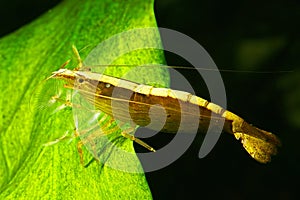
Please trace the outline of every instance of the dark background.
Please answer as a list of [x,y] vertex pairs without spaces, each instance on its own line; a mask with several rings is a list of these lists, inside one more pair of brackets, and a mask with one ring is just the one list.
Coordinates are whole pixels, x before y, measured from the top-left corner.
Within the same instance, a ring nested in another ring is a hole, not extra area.
[[[296,199],[300,176],[300,135],[299,131],[300,125],[300,79],[299,66],[300,39],[299,35],[300,3],[295,0],[281,1],[277,0],[269,1],[241,0],[237,1],[207,0],[161,0],[155,2],[155,8],[158,25],[179,31],[193,38],[207,50],[217,65],[222,70],[234,70],[235,72],[222,72],[227,95],[228,109],[239,115],[251,123],[259,127],[274,133],[281,138],[283,145],[279,153],[271,163],[265,165],[255,162],[243,149],[240,143],[230,135],[223,134],[212,152],[202,160],[197,157],[201,144],[201,138],[195,142],[183,156],[171,165],[158,171],[145,174],[155,199],[194,199],[213,198],[238,199],[259,199],[263,198],[272,199]],[[43,0],[45,1],[31,0],[24,1],[16,0],[0,2],[0,36],[7,34],[32,20],[60,1]],[[200,77],[189,71],[181,71],[195,88],[197,95],[209,99]],[[187,65],[183,60],[171,54],[166,54],[168,65]],[[151,141],[159,146],[172,138],[166,134],[161,134]],[[253,73],[270,71],[274,73]],[[254,71],[250,73],[244,73],[240,71]],[[279,71],[293,71],[289,72],[275,73]]]

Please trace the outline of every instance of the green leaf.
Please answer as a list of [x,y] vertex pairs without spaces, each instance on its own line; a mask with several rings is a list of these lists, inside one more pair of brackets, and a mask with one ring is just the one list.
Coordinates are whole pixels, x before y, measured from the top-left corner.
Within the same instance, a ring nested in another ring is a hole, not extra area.
[[[142,1],[138,0],[124,1],[102,0],[88,0],[82,1],[66,0],[33,22],[0,40],[0,107],[1,111],[0,122],[0,199],[152,199],[151,194],[143,173],[129,173],[116,170],[94,162],[85,168],[81,166],[77,150],[76,139],[71,142],[63,141],[51,146],[42,145],[62,136],[66,130],[75,129],[71,110],[66,110],[52,114],[46,109],[42,111],[36,108],[37,104],[30,104],[32,97],[39,87],[41,99],[50,89],[42,85],[44,79],[70,58],[72,54],[71,45],[75,44],[78,49],[83,49],[80,53],[83,59],[97,45],[104,40],[118,33],[135,28],[152,27],[156,26],[153,10],[153,0]],[[155,50],[148,49],[130,52],[115,63],[126,61],[126,64],[157,63],[164,63],[163,52]],[[143,83],[161,79],[162,84],[166,85],[168,81],[164,71],[157,70],[147,74],[152,80],[143,79]],[[124,140],[123,147],[127,150],[133,152],[132,140]],[[126,47],[128,42],[135,42],[134,38],[118,45],[115,50],[120,50]],[[148,35],[148,40],[153,41],[160,45],[160,41],[156,35]],[[131,167],[141,168],[136,156]],[[113,71],[109,72],[117,76],[121,76],[120,72]],[[112,159],[117,163],[119,158],[111,156],[107,159]]]

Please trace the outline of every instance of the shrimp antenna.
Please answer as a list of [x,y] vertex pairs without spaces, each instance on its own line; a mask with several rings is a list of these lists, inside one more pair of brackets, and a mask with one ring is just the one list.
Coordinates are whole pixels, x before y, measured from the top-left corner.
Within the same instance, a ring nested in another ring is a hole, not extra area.
[[75,45],[73,43],[72,48],[73,52],[75,55],[77,59],[78,63],[77,67],[74,69],[76,70],[80,69],[83,65],[83,63],[79,53]]

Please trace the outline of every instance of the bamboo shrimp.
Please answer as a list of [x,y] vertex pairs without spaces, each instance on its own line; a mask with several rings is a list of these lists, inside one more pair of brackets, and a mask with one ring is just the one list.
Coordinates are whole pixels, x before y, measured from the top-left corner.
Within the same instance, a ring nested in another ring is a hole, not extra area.
[[[175,90],[168,88],[158,88],[151,86],[141,84],[126,80],[89,71],[85,71],[64,69],[60,69],[52,74],[51,78],[63,80],[67,83],[65,87],[79,91],[89,103],[94,104],[95,108],[118,120],[124,122],[128,122],[128,112],[132,121],[139,126],[146,126],[150,124],[151,129],[168,133],[176,133],[180,125],[181,132],[189,133],[194,131],[205,132],[211,120],[225,120],[223,131],[228,133],[234,135],[237,140],[240,140],[246,151],[256,160],[261,163],[266,163],[271,161],[271,156],[277,154],[277,149],[281,144],[280,140],[273,134],[255,127],[246,122],[245,120],[233,113],[221,107],[202,98],[183,91]],[[166,114],[166,119],[160,118],[158,109],[164,109]],[[149,110],[155,106],[154,112],[155,118],[149,118]],[[196,116],[197,126],[190,122],[194,121]],[[164,123],[162,127],[158,125],[163,119]],[[128,110],[123,109],[128,104]],[[181,119],[185,119],[183,123]]]

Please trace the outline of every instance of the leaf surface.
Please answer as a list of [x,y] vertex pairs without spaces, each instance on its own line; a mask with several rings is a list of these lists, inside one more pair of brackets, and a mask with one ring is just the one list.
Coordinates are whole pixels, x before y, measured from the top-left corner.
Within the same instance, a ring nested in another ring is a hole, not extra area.
[[[37,88],[41,88],[39,95],[44,96],[51,88],[39,87],[42,81],[72,56],[71,44],[75,44],[84,59],[93,48],[102,41],[118,33],[135,28],[155,27],[156,23],[153,11],[153,0],[142,1],[136,0],[131,1],[93,0],[78,1],[66,0],[34,21],[0,40],[0,111],[0,199],[149,199],[153,198],[143,173],[127,173],[104,166],[94,162],[86,168],[81,167],[76,145],[78,141],[62,141],[54,145],[48,146],[42,145],[60,137],[68,130],[74,129],[72,110],[68,109],[52,114],[46,109],[42,111],[31,105],[32,95],[36,92]],[[128,64],[147,63],[165,63],[162,51],[148,50],[131,52],[123,58]],[[148,77],[159,79],[165,76],[165,72],[149,72]],[[125,140],[123,146],[129,151],[134,152],[131,140]],[[135,167],[140,168],[141,166],[137,158],[135,158]],[[125,48],[126,42],[116,47],[120,49]],[[160,40],[153,36],[153,40],[160,44]],[[118,72],[110,72],[118,76]],[[74,62],[71,62],[71,66],[75,67]],[[148,39],[151,40],[151,34]]]

